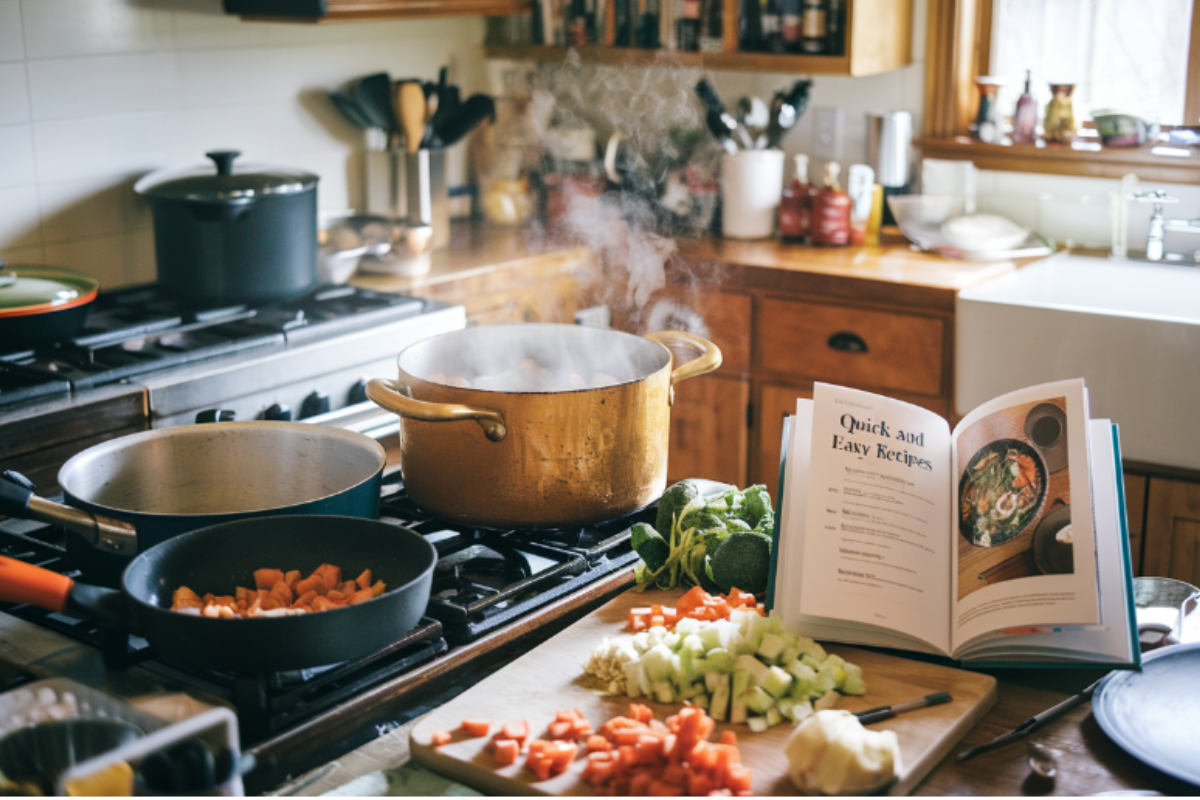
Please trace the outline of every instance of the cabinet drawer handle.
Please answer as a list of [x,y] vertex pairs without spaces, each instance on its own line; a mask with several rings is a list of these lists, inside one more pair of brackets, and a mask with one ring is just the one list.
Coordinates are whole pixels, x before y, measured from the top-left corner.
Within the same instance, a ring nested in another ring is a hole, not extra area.
[[827,344],[831,349],[847,352],[868,352],[868,347],[865,341],[855,333],[842,331],[835,333],[828,339]]

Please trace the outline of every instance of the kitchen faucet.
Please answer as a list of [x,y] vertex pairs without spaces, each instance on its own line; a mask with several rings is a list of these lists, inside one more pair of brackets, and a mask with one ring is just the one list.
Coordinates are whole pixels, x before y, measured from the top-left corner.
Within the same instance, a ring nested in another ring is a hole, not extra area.
[[1168,195],[1164,190],[1155,190],[1134,193],[1128,197],[1142,203],[1152,203],[1152,209],[1144,259],[1151,261],[1167,260],[1172,261],[1196,260],[1195,255],[1190,259],[1178,254],[1166,254],[1164,245],[1166,232],[1183,232],[1200,234],[1200,219],[1165,219],[1163,215],[1163,204],[1178,202],[1178,198]]

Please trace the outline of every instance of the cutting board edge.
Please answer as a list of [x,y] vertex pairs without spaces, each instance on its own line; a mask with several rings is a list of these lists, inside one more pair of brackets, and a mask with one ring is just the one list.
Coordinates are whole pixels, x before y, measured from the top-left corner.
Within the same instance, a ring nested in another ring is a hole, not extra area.
[[961,741],[970,730],[993,708],[999,697],[998,682],[994,676],[987,676],[977,673],[981,677],[987,677],[990,681],[989,688],[972,707],[969,713],[958,719],[950,729],[942,744],[935,746],[925,753],[918,766],[911,767],[905,774],[887,793],[893,796],[908,796],[916,787]]

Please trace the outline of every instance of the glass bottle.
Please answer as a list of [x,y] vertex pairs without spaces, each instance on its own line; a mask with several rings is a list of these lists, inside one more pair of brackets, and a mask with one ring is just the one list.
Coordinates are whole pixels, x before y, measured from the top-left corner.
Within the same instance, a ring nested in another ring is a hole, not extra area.
[[718,53],[723,52],[723,0],[705,0],[702,9],[702,22],[699,46],[701,51],[706,52]]
[[659,0],[643,0],[644,4],[639,24],[638,37],[638,46],[642,48],[655,49],[660,46],[659,35]]
[[739,52],[756,52],[762,49],[762,28],[760,0],[742,0],[740,5],[739,26]]
[[1027,69],[1025,79],[1024,90],[1017,102],[1012,118],[1012,129],[1011,138],[1014,144],[1031,144],[1036,142],[1037,106],[1031,92],[1031,71]]
[[845,21],[845,0],[827,0],[826,19],[826,40],[823,52],[829,55],[842,55],[844,51]]
[[781,5],[782,9],[781,36],[785,51],[794,53],[800,51],[801,33],[801,0],[782,0]]
[[1074,84],[1050,84],[1053,95],[1047,106],[1043,123],[1043,131],[1046,140],[1051,142],[1068,143],[1074,141],[1076,130],[1076,124],[1074,115],[1072,95]]
[[851,217],[851,200],[848,194],[842,191],[838,181],[841,166],[836,162],[827,162],[825,170],[824,186],[812,199],[811,204],[810,231],[813,244],[825,246],[847,246],[850,241]]
[[809,234],[810,228],[812,196],[819,190],[808,182],[808,155],[798,154],[794,157],[795,173],[793,178],[783,191],[778,213],[778,229],[783,241],[798,243],[803,242]]
[[761,19],[763,36],[763,49],[768,52],[780,54],[785,52],[783,43],[781,27],[782,23],[781,0],[764,0]]
[[827,26],[827,10],[825,0],[803,0],[801,24],[802,28],[801,37],[801,52],[808,54],[821,54],[826,46]]
[[700,13],[701,0],[681,0],[680,7],[680,16],[676,24],[676,46],[678,50],[688,52],[698,51],[700,47],[701,22]]

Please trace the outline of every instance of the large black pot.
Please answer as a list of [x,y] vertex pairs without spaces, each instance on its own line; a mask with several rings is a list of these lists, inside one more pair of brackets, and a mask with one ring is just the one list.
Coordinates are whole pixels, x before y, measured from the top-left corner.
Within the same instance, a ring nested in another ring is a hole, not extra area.
[[193,306],[204,306],[266,302],[301,295],[317,283],[317,176],[300,170],[248,166],[235,169],[232,161],[240,154],[232,150],[206,153],[217,166],[178,171],[159,171],[143,177],[133,188],[152,202],[158,280],[161,287],[176,299]]
[[67,461],[57,476],[68,506],[47,501],[13,482],[0,479],[0,514],[49,522],[66,528],[67,562],[72,568],[81,570],[88,581],[114,587],[133,556],[185,532],[243,518],[295,514],[335,515],[374,519],[378,517],[381,477],[387,458],[381,445],[366,436],[346,430],[298,422],[246,421],[176,427],[133,434],[90,447]]

